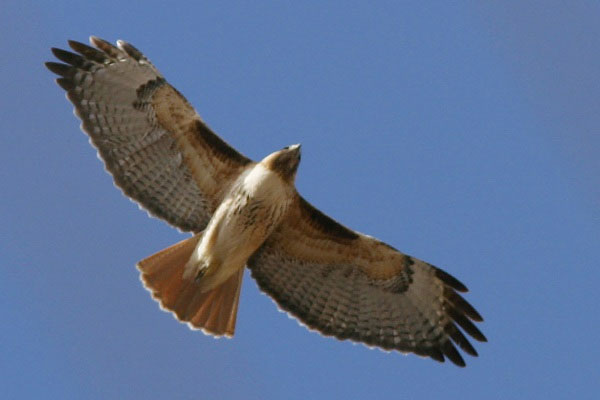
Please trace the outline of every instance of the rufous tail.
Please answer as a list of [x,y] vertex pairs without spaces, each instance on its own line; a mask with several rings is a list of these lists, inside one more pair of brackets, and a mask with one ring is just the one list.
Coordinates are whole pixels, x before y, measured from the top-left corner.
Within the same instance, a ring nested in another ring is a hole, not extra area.
[[214,289],[203,293],[199,291],[199,285],[194,278],[183,279],[183,271],[186,264],[201,237],[201,233],[171,246],[139,262],[136,267],[141,271],[141,279],[146,288],[151,292],[154,299],[158,301],[163,309],[172,312],[179,321],[186,322],[192,329],[200,329],[205,333],[217,336],[234,336],[236,319],[243,273],[243,267],[222,284]]

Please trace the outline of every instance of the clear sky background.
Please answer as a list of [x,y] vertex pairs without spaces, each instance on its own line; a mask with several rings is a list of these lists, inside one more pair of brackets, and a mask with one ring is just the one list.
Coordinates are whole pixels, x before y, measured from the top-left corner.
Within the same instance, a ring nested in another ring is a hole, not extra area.
[[[419,2],[295,2],[197,1],[189,4],[161,1],[127,2],[107,0],[102,2],[4,0],[0,6],[0,82],[1,182],[0,392],[4,398],[117,398],[252,399],[421,398],[499,399],[518,398],[597,398],[600,379],[600,321],[598,309],[600,222],[600,5],[593,1]],[[301,193],[320,209],[352,228],[376,236],[403,251],[444,268],[470,286],[467,298],[486,318],[481,327],[490,342],[476,345],[480,358],[466,357],[467,369],[399,353],[387,353],[318,336],[277,310],[248,275],[244,280],[235,339],[219,341],[190,330],[159,309],[139,282],[135,262],[185,237],[161,221],[150,218],[114,188],[52,75],[42,64],[52,58],[49,47],[65,47],[67,38],[86,42],[91,33],[112,41],[123,38],[140,48],[197,109],[210,126],[235,147],[254,160],[293,142],[304,144],[297,185]]]

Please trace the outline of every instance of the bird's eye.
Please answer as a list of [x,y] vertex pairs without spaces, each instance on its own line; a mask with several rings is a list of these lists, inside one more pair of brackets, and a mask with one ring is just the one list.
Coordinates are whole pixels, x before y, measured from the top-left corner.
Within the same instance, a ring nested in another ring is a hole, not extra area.
[[282,149],[284,150],[288,150],[290,146],[286,146]]

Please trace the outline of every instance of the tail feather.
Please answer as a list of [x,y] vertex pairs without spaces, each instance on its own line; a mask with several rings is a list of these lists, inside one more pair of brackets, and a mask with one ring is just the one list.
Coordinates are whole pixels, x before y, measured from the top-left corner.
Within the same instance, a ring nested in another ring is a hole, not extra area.
[[184,268],[202,235],[199,234],[178,243],[151,256],[139,262],[137,266],[141,273],[141,279],[147,289],[151,292],[154,299],[158,301],[163,309],[173,313],[177,319],[188,324],[191,328],[200,329],[205,333],[217,336],[233,336],[234,332],[243,273],[242,268],[219,286],[206,292],[200,292],[198,283],[192,278],[188,279],[183,278]]

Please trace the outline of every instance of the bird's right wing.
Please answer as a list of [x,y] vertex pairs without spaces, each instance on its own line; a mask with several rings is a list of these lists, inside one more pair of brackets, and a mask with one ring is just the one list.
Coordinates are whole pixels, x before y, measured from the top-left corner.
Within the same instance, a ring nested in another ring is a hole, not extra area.
[[75,113],[82,121],[82,128],[88,135],[118,187],[152,214],[185,231],[202,231],[230,185],[244,168],[252,161],[236,151],[210,130],[183,96],[165,80],[160,73],[141,52],[128,43],[118,41],[118,47],[93,36],[89,40],[94,47],[69,40],[69,46],[79,54],[59,49],[52,49],[55,56],[64,63],[49,62],[45,65],[60,77],[57,82],[67,93],[67,97],[75,105]]

